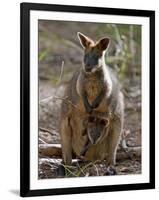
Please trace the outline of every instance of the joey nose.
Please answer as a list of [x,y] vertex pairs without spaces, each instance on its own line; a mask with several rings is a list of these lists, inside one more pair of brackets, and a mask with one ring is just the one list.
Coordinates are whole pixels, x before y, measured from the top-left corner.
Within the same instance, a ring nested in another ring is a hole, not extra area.
[[96,143],[96,142],[93,138],[92,143],[94,146]]
[[94,145],[96,142],[96,138],[93,133],[92,135],[91,133],[90,139],[92,144]]

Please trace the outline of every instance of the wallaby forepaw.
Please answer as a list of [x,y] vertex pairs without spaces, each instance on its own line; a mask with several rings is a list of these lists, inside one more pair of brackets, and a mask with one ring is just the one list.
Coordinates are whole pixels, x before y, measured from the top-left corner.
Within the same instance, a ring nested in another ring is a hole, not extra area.
[[97,108],[99,104],[97,102],[93,102],[91,107],[93,108],[91,109]]
[[93,109],[91,108],[93,107],[87,107],[86,109],[87,113],[91,114]]
[[57,169],[57,173],[58,177],[64,177],[65,175],[65,169],[63,165],[59,165]]

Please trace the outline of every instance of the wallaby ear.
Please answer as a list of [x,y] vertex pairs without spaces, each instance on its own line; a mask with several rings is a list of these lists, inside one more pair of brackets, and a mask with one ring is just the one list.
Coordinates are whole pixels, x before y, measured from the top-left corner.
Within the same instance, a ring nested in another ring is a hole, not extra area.
[[85,48],[89,47],[91,44],[95,44],[94,43],[90,38],[79,32],[78,31],[77,35],[82,46]]
[[110,40],[109,38],[104,38],[100,39],[97,43],[97,47],[102,51],[106,50],[108,47]]

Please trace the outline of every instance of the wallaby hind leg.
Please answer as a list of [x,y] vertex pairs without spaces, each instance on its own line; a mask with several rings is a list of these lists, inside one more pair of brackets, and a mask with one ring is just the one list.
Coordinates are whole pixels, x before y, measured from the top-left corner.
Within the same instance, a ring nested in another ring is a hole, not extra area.
[[108,154],[107,161],[108,169],[106,173],[108,175],[112,175],[116,174],[116,171],[114,167],[116,163],[116,153],[117,149],[120,139],[122,127],[120,119],[116,119],[113,123],[113,125],[108,137],[109,137],[108,142],[109,142],[108,145]]
[[60,132],[61,138],[62,151],[63,163],[67,165],[71,165],[72,163],[72,148],[71,133],[72,135],[71,131],[72,131],[70,123],[70,119],[67,117],[63,119],[62,118],[61,124],[61,128]]

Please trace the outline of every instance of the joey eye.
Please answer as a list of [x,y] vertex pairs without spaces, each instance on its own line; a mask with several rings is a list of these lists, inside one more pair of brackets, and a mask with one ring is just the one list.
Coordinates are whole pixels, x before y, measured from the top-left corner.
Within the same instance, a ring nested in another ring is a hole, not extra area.
[[92,116],[90,116],[88,120],[88,122],[94,122],[95,120],[96,119]]
[[106,126],[106,128],[109,124],[109,120],[107,119],[101,119],[100,123],[104,126]]

